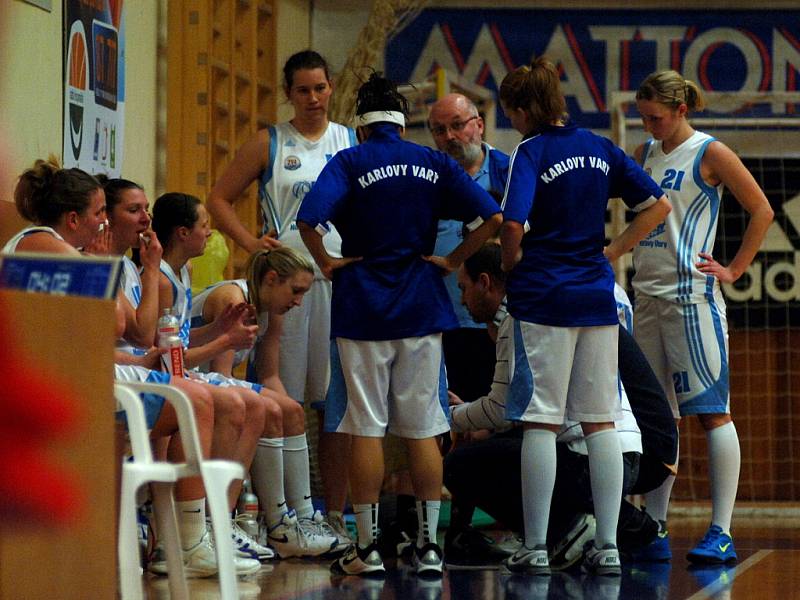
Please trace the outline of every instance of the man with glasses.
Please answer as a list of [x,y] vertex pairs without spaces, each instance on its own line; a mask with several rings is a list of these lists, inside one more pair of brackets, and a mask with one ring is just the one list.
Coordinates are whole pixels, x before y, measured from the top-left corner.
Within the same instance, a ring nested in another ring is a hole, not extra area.
[[[462,94],[451,93],[436,101],[431,107],[428,124],[436,147],[456,160],[475,182],[488,191],[499,203],[504,193],[508,171],[509,156],[483,141],[484,122],[474,103]],[[486,325],[476,323],[461,303],[456,272],[444,279],[460,328],[443,333],[443,347],[449,391],[468,403],[488,394],[491,387],[495,360],[495,348],[486,331]],[[474,554],[476,545],[482,546],[483,538],[474,534],[470,527],[474,507],[462,504],[454,497],[451,521],[446,540],[446,551],[451,551],[455,561],[463,554]],[[439,222],[435,252],[438,256],[449,252],[463,240],[462,223],[443,219]]]
[[474,103],[462,94],[450,93],[432,104],[429,116],[429,127],[436,147],[456,160],[479,185],[500,199],[504,192],[507,177],[509,156],[483,141],[484,122]]
[[[462,94],[450,93],[437,101],[430,107],[429,126],[436,147],[449,155],[460,164],[473,180],[490,193],[499,203],[503,197],[508,171],[509,156],[483,142],[484,122],[474,103]],[[475,323],[461,304],[456,276],[454,272],[445,278],[445,283],[459,323],[459,328],[445,333],[443,343],[450,390],[465,401],[470,401],[487,394],[491,385],[494,359],[494,347],[487,335],[485,325]],[[444,220],[439,222],[435,253],[449,252],[463,240],[462,224],[456,221]]]

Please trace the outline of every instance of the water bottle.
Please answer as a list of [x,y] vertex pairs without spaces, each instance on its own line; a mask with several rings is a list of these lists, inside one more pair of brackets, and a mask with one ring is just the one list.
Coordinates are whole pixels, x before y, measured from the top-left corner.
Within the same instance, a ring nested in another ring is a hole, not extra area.
[[157,326],[158,347],[167,351],[161,355],[165,370],[172,375],[178,377],[184,377],[184,366],[183,345],[179,333],[180,324],[177,316],[172,314],[172,308],[164,308],[164,314],[159,318]]
[[259,529],[259,524],[258,520],[259,512],[259,502],[257,496],[252,492],[249,480],[244,480],[237,507],[237,522],[244,531],[254,539],[258,539]]

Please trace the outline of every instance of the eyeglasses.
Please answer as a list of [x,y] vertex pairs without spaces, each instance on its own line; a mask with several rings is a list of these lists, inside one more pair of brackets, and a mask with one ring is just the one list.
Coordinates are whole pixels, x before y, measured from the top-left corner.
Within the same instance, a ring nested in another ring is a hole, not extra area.
[[448,125],[439,125],[429,128],[433,136],[441,136],[446,134],[449,129],[455,133],[462,131],[471,121],[479,118],[479,116],[475,115],[464,121],[456,121]]

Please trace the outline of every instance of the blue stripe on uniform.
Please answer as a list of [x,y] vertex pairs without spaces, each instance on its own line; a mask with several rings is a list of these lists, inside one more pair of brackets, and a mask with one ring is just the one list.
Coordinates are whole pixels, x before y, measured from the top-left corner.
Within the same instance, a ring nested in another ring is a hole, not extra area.
[[679,299],[691,295],[692,281],[692,250],[694,237],[696,226],[708,201],[704,194],[699,194],[692,202],[681,226],[678,244],[678,283],[677,294]]
[[324,432],[335,432],[343,419],[347,408],[347,390],[340,358],[336,338],[330,341],[330,381],[325,401],[324,422]]
[[451,414],[449,408],[448,382],[443,350],[441,354],[438,384],[438,392],[439,402],[443,412],[449,423]]
[[692,316],[691,323],[692,328],[691,335],[689,342],[695,346],[697,359],[697,372],[705,387],[712,387],[714,384],[714,376],[708,363],[703,341],[698,305],[692,303],[688,308]]
[[[262,206],[263,228],[262,234],[267,233],[271,223],[275,228],[279,234],[282,228],[274,202],[267,192],[267,184],[272,178],[274,170],[274,165],[277,152],[277,136],[275,127],[270,125],[268,129],[270,139],[268,148],[269,156],[268,163],[261,176],[261,186],[259,192],[260,196],[263,201]],[[263,209],[264,204],[268,207],[269,212]]]
[[514,372],[508,388],[505,416],[507,420],[518,421],[524,413],[533,396],[534,386],[533,374],[530,368],[522,334],[519,320],[514,319],[513,324],[514,356]]

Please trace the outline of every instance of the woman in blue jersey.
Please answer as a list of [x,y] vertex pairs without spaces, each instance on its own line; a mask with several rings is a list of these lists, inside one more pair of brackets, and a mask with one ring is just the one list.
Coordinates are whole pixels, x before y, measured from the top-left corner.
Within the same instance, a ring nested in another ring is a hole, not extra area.
[[[324,523],[321,513],[315,511],[311,499],[307,448],[303,407],[281,391],[214,372],[204,373],[193,370],[191,375],[213,384],[233,387],[243,395],[249,416],[244,419],[242,437],[253,445],[241,444],[244,464],[251,472],[253,482],[266,516],[267,540],[282,558],[293,556],[315,556],[337,550],[338,540]],[[161,309],[171,307],[180,320],[180,333],[184,343],[187,368],[192,368],[208,362],[226,352],[251,349],[259,327],[251,323],[253,307],[243,302],[224,306],[216,319],[190,330],[192,301],[189,260],[202,254],[209,234],[207,213],[198,199],[187,194],[167,193],[158,198],[153,207],[153,228],[164,247],[159,297]]]
[[[712,504],[711,526],[705,536],[687,555],[690,561],[702,563],[729,562],[737,558],[730,534],[731,519],[737,491],[740,462],[739,440],[730,415],[728,375],[727,326],[724,303],[719,284],[736,281],[750,264],[763,241],[774,214],[758,184],[733,151],[709,135],[694,130],[687,119],[690,112],[704,108],[704,101],[697,85],[671,70],[651,74],[637,90],[637,105],[647,132],[654,138],[637,149],[636,158],[666,192],[674,208],[665,223],[634,248],[635,336],[670,398],[675,418],[696,414],[707,436]],[[724,186],[751,216],[738,251],[726,267],[711,256]],[[647,511],[662,523],[662,535],[639,557],[666,561],[671,555],[665,524],[670,493],[675,477],[671,477],[656,491],[647,495]]]
[[[328,104],[333,90],[327,62],[318,54],[310,49],[293,54],[284,65],[284,93],[294,112],[291,120],[264,128],[241,147],[236,156],[215,184],[208,197],[207,206],[216,226],[250,254],[260,249],[286,245],[310,258],[300,238],[295,221],[299,205],[328,160],[340,150],[356,145],[355,131],[328,120]],[[280,375],[290,397],[319,409],[325,397],[329,380],[329,356],[327,350],[330,328],[331,283],[317,270],[314,282],[302,305],[285,316],[280,349]],[[346,500],[347,485],[346,472],[348,440],[341,434],[324,434],[320,432],[319,461],[329,521],[340,533],[347,534],[341,514]],[[244,227],[233,207],[253,182],[258,184],[263,230],[259,237]],[[340,256],[341,239],[335,229],[326,238],[326,248],[334,256]]]
[[[669,202],[655,183],[612,142],[567,123],[566,103],[560,88],[558,70],[548,59],[542,57],[508,74],[501,84],[499,96],[504,112],[524,138],[511,156],[509,179],[503,203],[505,220],[501,232],[503,270],[509,272],[507,284],[508,309],[514,320],[514,370],[508,394],[506,418],[524,423],[522,474],[525,541],[522,548],[506,561],[509,570],[538,574],[549,574],[546,538],[550,505],[556,470],[556,434],[566,417],[582,423],[589,459],[591,485],[597,523],[596,537],[583,562],[587,570],[618,576],[621,570],[615,538],[622,484],[622,455],[613,422],[618,416],[616,351],[618,330],[613,274],[609,261],[629,250],[669,213]],[[608,198],[621,197],[637,214],[630,226],[604,250],[604,224]]]
[[[442,481],[442,464],[435,436],[449,430],[442,404],[442,361],[441,332],[458,326],[441,274],[451,272],[499,228],[500,216],[497,204],[449,155],[402,140],[407,102],[392,83],[374,73],[359,89],[356,108],[363,144],[337,153],[325,167],[297,213],[302,238],[323,273],[333,280],[331,365],[332,379],[326,410],[325,429],[353,435],[350,470],[351,494],[358,527],[358,543],[331,567],[337,574],[365,574],[385,571],[376,543],[378,500],[384,473],[382,439],[387,431],[406,440],[420,528],[413,556],[418,573],[442,573],[442,553],[435,541]],[[449,218],[468,223],[470,231],[448,257],[422,257],[433,253],[438,220]],[[329,254],[325,245],[330,220],[341,233],[343,258]]]

